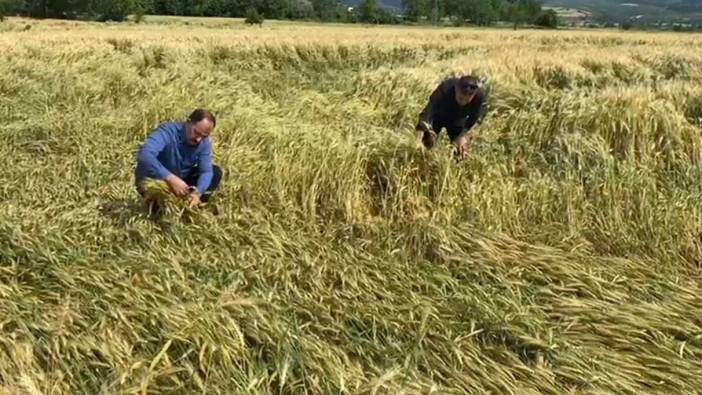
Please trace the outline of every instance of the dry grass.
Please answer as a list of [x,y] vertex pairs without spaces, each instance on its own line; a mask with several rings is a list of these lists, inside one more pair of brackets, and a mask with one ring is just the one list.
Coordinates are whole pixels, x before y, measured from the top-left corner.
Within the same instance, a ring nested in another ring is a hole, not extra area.
[[[0,180],[0,358],[0,394],[139,393],[368,394],[526,393],[581,394],[697,393],[702,387],[702,295],[701,291],[702,157],[702,35],[340,27],[282,24],[247,29],[241,24],[186,24],[109,25],[12,20],[0,25],[0,113],[2,117],[0,156],[7,158]],[[147,218],[131,185],[135,149],[158,121],[180,118],[197,105],[213,109],[220,118],[214,140],[216,161],[227,173],[218,199],[219,216],[207,210],[185,221],[175,212],[158,221]],[[445,75],[472,71],[490,80],[492,111],[465,162],[455,165],[445,144],[425,155],[414,150],[411,128],[432,87]]]

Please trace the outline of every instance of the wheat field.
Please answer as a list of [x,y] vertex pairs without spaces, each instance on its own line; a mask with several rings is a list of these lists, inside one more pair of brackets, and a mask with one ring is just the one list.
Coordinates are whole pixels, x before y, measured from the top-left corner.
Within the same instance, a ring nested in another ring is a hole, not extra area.
[[[0,394],[694,394],[702,391],[702,36],[684,34],[345,26],[265,22],[261,28],[226,19],[153,21],[142,24],[109,24],[11,19],[0,24],[0,156],[4,159],[0,187]],[[226,177],[211,206],[196,212],[173,210],[160,219],[148,218],[132,186],[135,151],[159,122],[182,119],[196,106],[211,109],[219,119],[212,136],[215,163],[223,167]],[[420,152],[414,146],[413,126],[432,89],[442,78],[463,73],[478,74],[490,89],[490,112],[476,134],[466,161],[454,163],[445,135],[433,151]]]

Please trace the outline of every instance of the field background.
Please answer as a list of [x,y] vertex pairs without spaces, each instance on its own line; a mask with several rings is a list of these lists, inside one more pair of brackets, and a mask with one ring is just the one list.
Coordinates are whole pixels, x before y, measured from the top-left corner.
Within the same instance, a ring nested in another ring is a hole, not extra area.
[[[160,19],[143,25],[12,20],[0,24],[0,157],[4,158],[0,187],[0,394],[154,394],[158,393],[345,394],[511,393],[516,394],[698,393],[702,387],[702,290],[700,277],[702,216],[702,35],[598,32],[564,32],[344,26],[274,23],[248,28],[240,21]],[[170,215],[157,222],[146,218],[131,185],[135,151],[148,133],[161,121],[182,118],[199,105],[214,110],[219,122],[213,137],[215,160],[227,173],[216,207],[197,216]],[[491,110],[464,163],[453,164],[445,137],[438,149],[424,154],[413,147],[412,125],[434,86],[445,76],[473,72],[489,81]]]

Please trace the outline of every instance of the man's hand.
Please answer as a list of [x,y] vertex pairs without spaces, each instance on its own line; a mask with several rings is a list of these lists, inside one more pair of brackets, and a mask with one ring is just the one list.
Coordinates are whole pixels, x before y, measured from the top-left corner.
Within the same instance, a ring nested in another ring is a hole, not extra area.
[[431,125],[424,121],[420,120],[417,125],[416,130],[416,147],[421,150],[428,149],[432,148],[436,140],[436,135],[433,131]]
[[165,180],[168,184],[175,195],[179,197],[187,196],[189,186],[183,180],[178,177],[174,175],[169,175]]
[[197,192],[191,192],[189,196],[190,201],[189,206],[191,208],[195,208],[200,206],[201,204],[200,194]]
[[469,135],[465,134],[460,136],[456,139],[454,143],[456,146],[456,159],[459,161],[464,159],[469,147],[471,139]]
[[433,147],[437,140],[437,136],[433,131],[429,131],[424,134],[422,141],[424,146],[428,149],[434,148]]
[[431,125],[425,121],[419,121],[418,126],[418,130],[420,130],[424,132],[430,132],[432,129]]
[[423,137],[425,133],[425,132],[421,130],[417,130],[416,133],[415,145],[418,150],[424,150],[425,148],[423,141]]

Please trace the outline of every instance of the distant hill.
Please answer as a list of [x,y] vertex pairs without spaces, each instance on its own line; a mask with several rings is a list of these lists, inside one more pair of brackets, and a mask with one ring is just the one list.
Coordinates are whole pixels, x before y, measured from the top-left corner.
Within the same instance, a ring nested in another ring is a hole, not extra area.
[[[568,8],[582,11],[587,14],[591,14],[593,19],[597,21],[607,21],[620,22],[627,19],[649,21],[702,23],[702,0],[544,0],[544,6]],[[402,0],[379,0],[380,7],[396,11],[402,11]],[[351,7],[355,7],[361,0],[344,0],[344,3]]]
[[[377,0],[379,5],[383,8],[394,11],[398,12],[402,10],[402,0]],[[344,4],[348,5],[350,7],[356,7],[362,0],[342,0]]]
[[593,19],[603,21],[621,21],[626,19],[648,21],[702,23],[702,0],[545,0],[545,5],[578,9],[592,13]]

